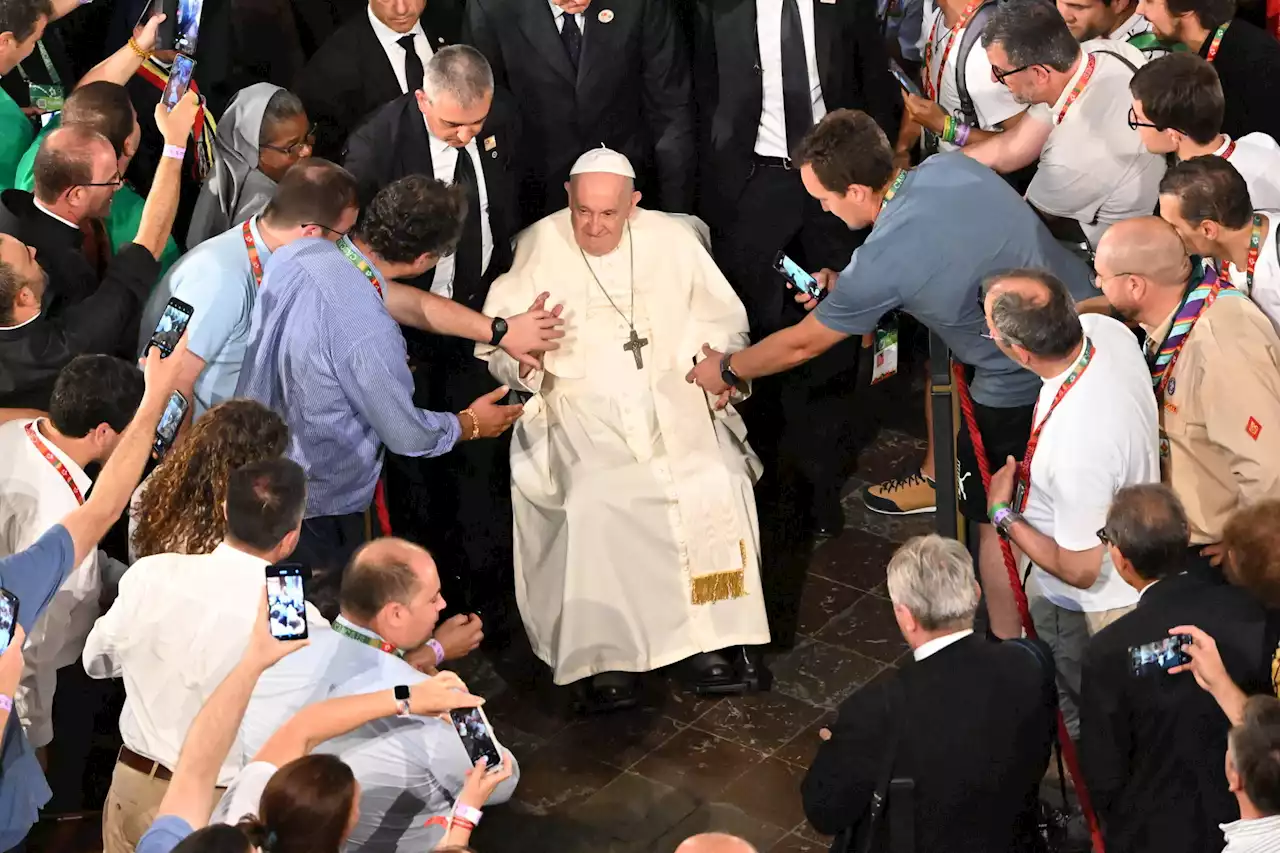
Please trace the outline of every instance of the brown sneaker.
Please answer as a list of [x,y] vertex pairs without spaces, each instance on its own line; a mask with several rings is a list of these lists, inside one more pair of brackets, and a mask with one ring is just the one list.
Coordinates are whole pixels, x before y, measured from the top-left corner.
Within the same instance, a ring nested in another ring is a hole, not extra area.
[[917,471],[893,478],[878,484],[865,487],[862,493],[863,500],[868,509],[876,513],[888,515],[906,515],[932,512],[936,511],[936,486],[933,480]]

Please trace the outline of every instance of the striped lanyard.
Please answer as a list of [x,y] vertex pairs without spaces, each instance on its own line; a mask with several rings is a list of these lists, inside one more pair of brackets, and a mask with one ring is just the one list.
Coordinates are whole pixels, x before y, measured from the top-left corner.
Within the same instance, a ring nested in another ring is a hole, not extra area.
[[251,267],[255,280],[256,287],[261,287],[263,279],[263,268],[250,226],[250,219],[243,222],[242,233]]
[[886,192],[882,200],[880,211],[884,210],[888,204],[897,194],[906,180],[907,174],[907,170],[901,170],[897,175]]
[[[1260,251],[1262,224],[1262,214],[1255,212],[1253,216],[1250,240],[1246,263],[1246,291],[1252,293],[1255,269],[1259,257]],[[1231,261],[1223,261],[1223,278],[1229,281],[1232,267]]]
[[1223,37],[1229,26],[1229,21],[1219,26],[1213,35],[1206,57],[1206,61],[1210,63],[1214,62],[1217,54],[1218,54]]
[[1096,352],[1094,344],[1086,336],[1081,355],[1056,393],[1044,418],[1037,423],[1038,405],[1033,413],[1033,421],[1035,425],[1031,434],[1020,466],[1019,475],[1021,488],[1016,512],[1024,512],[1031,490],[1031,464],[1043,429],[1058,406],[1088,368]]
[[1227,281],[1221,280],[1210,266],[1203,264],[1200,283],[1190,288],[1178,309],[1169,331],[1150,363],[1152,381],[1158,402],[1163,402],[1167,385],[1186,339],[1201,315],[1221,295],[1243,295]]
[[947,60],[960,32],[965,28],[976,11],[982,4],[983,0],[971,0],[963,10],[954,27],[950,28],[947,35],[948,39],[939,64],[936,83],[931,76],[932,58],[937,40],[937,32],[938,26],[945,16],[941,9],[933,23],[930,34],[925,46],[924,69],[924,79],[926,94],[929,100],[937,101],[940,93]]
[[1096,66],[1096,56],[1090,53],[1083,73],[1069,94],[1066,101],[1057,115],[1056,124],[1061,124],[1070,108],[1078,98],[1091,78]]
[[400,658],[404,658],[404,652],[393,645],[379,639],[355,630],[340,621],[336,620],[331,623],[331,628],[337,633],[366,645],[376,648],[385,653],[392,654]]
[[85,501],[80,489],[76,484],[70,472],[65,465],[52,451],[41,438],[35,425],[35,421],[25,425],[25,431],[28,437],[37,450],[44,458],[58,473],[66,483],[76,500],[78,505],[83,505]]
[[336,245],[349,262],[358,269],[375,288],[380,298],[385,299],[382,287],[377,278],[376,274],[369,264],[355,249],[350,243],[348,238],[344,236],[338,240]]

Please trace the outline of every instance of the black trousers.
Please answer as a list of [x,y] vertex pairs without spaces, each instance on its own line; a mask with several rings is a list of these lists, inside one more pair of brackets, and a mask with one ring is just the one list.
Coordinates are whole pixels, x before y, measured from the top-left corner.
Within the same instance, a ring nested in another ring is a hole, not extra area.
[[[766,467],[756,493],[761,522],[763,579],[774,643],[791,644],[811,539],[809,531],[815,510],[833,506],[873,425],[858,412],[857,388],[867,380],[859,380],[860,340],[852,337],[806,364],[780,375],[754,380],[752,396],[741,408],[751,443]],[[753,342],[804,319],[805,313],[772,265],[778,251],[785,251],[805,269],[844,268],[866,232],[853,232],[806,193],[797,170],[757,164],[738,202],[731,221],[718,223],[713,243],[715,258],[746,306]]]
[[327,618],[332,619],[337,613],[342,573],[354,552],[366,541],[366,517],[364,512],[332,516],[318,516],[304,519],[298,544],[290,560],[307,566],[312,572],[307,584],[307,597]]

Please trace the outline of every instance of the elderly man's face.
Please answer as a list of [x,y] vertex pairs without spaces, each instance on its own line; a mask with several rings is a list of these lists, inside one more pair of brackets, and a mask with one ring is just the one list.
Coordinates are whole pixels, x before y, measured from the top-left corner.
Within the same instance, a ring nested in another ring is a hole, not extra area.
[[640,193],[634,191],[632,180],[620,175],[605,173],[585,173],[573,177],[568,185],[571,220],[576,241],[585,253],[595,256],[607,255],[619,246],[628,220],[640,199]]

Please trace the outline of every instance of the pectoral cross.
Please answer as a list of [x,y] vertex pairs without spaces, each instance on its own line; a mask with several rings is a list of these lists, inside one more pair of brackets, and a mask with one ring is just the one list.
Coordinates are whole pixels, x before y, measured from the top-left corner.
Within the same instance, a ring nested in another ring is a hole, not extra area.
[[630,337],[628,342],[623,345],[623,349],[632,353],[635,359],[637,370],[642,369],[643,365],[641,348],[649,344],[648,338],[640,338],[633,327],[630,331]]

